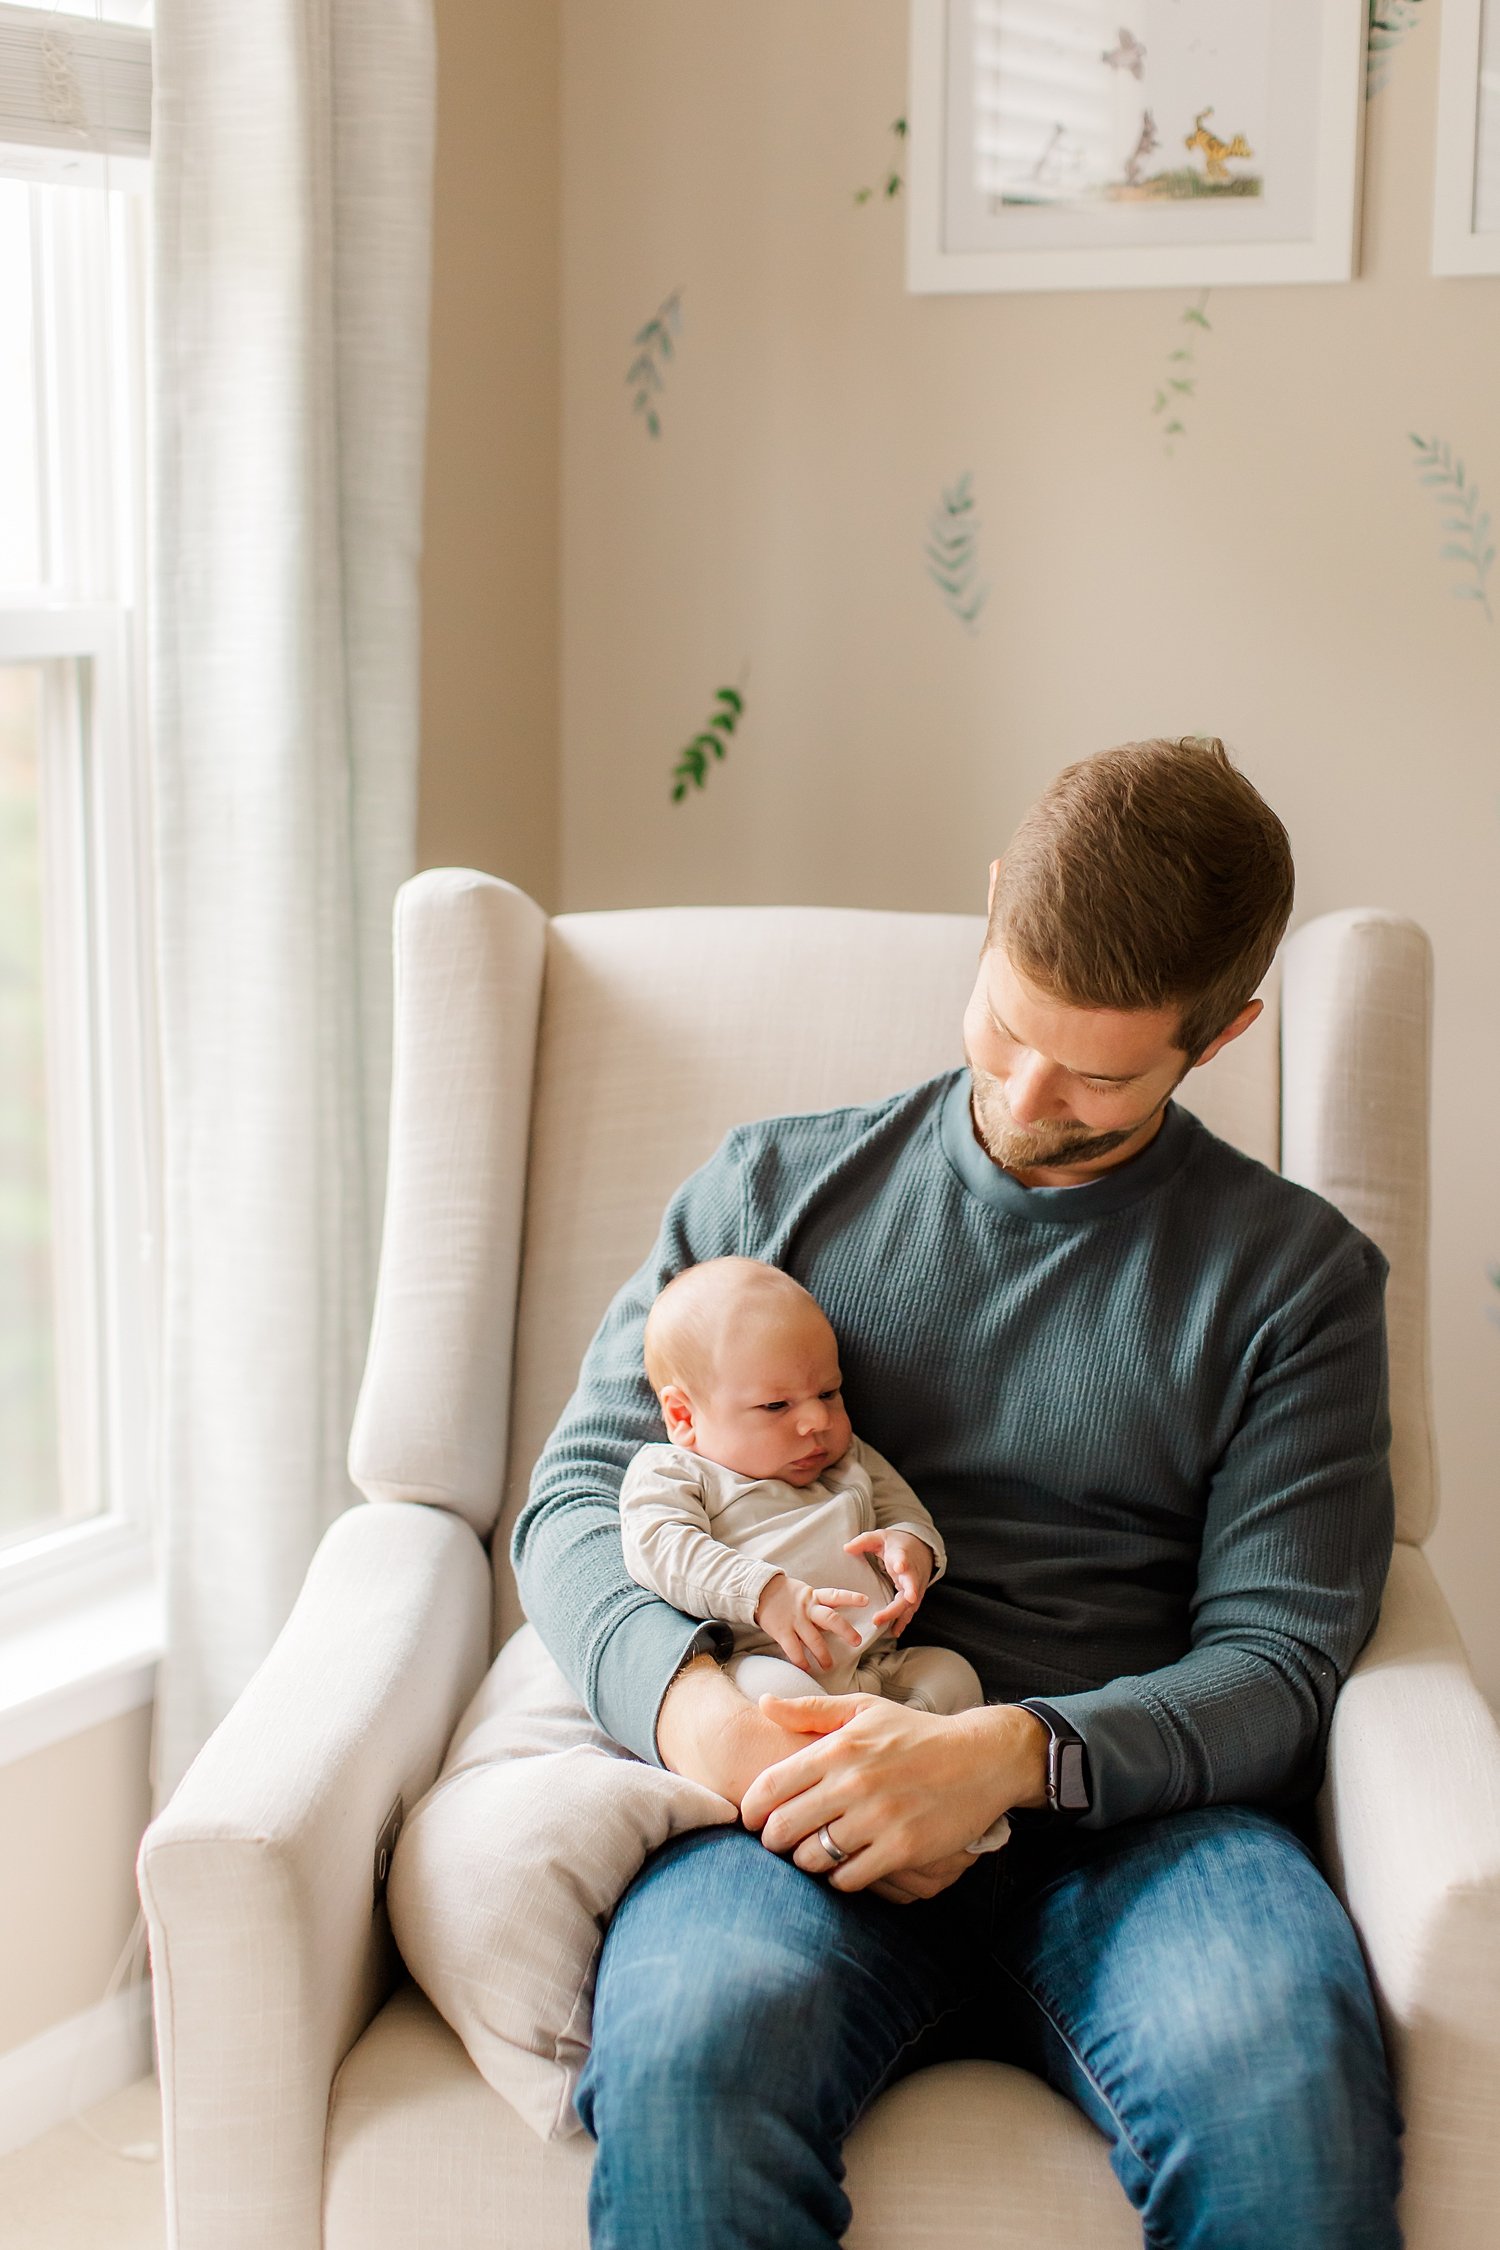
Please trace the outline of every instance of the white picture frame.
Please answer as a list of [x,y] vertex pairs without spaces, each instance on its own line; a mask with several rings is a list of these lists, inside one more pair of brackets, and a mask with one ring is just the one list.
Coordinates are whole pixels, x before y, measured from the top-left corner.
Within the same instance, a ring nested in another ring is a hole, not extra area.
[[[1195,0],[1191,12],[1177,0],[912,0],[907,285],[914,294],[1348,281],[1356,269],[1368,0]],[[1253,142],[1235,119],[1239,109],[1256,119]]]
[[1500,274],[1500,10],[1493,0],[1444,0],[1440,20],[1438,124],[1434,188],[1432,271],[1441,276]]

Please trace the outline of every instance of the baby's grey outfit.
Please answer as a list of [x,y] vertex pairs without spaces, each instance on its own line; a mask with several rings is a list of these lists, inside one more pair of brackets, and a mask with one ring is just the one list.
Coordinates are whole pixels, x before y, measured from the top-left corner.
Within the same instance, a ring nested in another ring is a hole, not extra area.
[[[901,1647],[887,1629],[874,1633],[867,1621],[892,1598],[890,1584],[865,1556],[844,1553],[845,1542],[864,1532],[906,1530],[921,1539],[934,1553],[933,1584],[947,1568],[943,1538],[914,1492],[882,1456],[855,1437],[845,1455],[804,1488],[776,1479],[751,1479],[686,1449],[659,1442],[641,1447],[626,1472],[619,1499],[625,1563],[633,1579],[690,1616],[721,1621],[734,1627],[735,1652],[724,1667],[747,1696],[862,1692],[883,1695],[920,1709],[950,1713],[978,1706],[984,1700],[978,1676],[966,1660],[947,1648]],[[828,1636],[835,1657],[830,1671],[802,1672],[782,1655],[778,1643],[755,1624],[755,1613],[765,1586],[781,1571],[815,1586],[842,1587],[868,1596],[868,1608],[843,1613],[862,1635],[859,1650]]]

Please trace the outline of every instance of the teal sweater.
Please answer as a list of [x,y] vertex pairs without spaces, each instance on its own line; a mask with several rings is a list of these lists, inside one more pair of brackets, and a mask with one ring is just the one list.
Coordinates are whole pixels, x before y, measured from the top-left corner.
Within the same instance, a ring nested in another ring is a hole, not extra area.
[[605,1729],[643,1757],[654,1758],[656,1711],[698,1628],[626,1575],[616,1497],[630,1455],[662,1430],[641,1361],[643,1319],[657,1290],[684,1265],[735,1252],[777,1263],[805,1283],[834,1324],[852,1425],[910,1480],[944,1534],[950,1566],[905,1637],[959,1649],[996,1702],[1038,1698],[1076,1726],[1088,1749],[1094,1826],[1221,1801],[1295,1803],[1317,1788],[1333,1700],[1374,1623],[1393,1538],[1381,1253],[1327,1203],[1232,1149],[1174,1104],[1142,1153],[1084,1186],[1028,1190],[992,1163],[972,1136],[966,1070],[876,1104],[739,1127],[671,1201],[651,1256],[613,1301],[587,1354],[578,1386],[537,1465],[512,1550],[528,1614]]

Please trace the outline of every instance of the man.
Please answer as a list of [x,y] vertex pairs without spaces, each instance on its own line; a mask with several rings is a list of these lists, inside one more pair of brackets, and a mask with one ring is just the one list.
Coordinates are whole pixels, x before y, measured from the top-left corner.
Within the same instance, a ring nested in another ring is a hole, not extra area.
[[[1298,1816],[1318,1786],[1333,1699],[1373,1624],[1392,1544],[1381,1255],[1327,1204],[1220,1143],[1169,1098],[1180,1081],[1248,1029],[1292,903],[1286,832],[1216,742],[1130,744],[1062,773],[991,872],[989,930],[963,1027],[967,1069],[873,1106],[740,1128],[673,1200],[652,1257],[612,1305],[535,1477],[514,1550],[527,1610],[606,1728],[638,1752],[719,1787],[776,1757],[742,1797],[743,1828],[680,1837],[651,1859],[615,1914],[602,1956],[580,2111],[599,2143],[590,2210],[596,2250],[828,2250],[849,2224],[839,2148],[852,2123],[899,2071],[938,2053],[991,2053],[1039,2071],[1097,2123],[1154,2250],[1392,2250],[1399,2130],[1357,1941],[1299,1835]],[[833,1321],[853,1424],[911,1480],[946,1538],[949,1567],[912,1630],[969,1658],[990,1698],[984,1710],[940,1718],[863,1696],[749,1705],[717,1667],[716,1638],[627,1579],[613,1509],[623,1465],[656,1421],[639,1358],[645,1307],[673,1272],[730,1253],[785,1266]],[[977,1866],[962,1846],[1009,1811],[1012,1843]]]

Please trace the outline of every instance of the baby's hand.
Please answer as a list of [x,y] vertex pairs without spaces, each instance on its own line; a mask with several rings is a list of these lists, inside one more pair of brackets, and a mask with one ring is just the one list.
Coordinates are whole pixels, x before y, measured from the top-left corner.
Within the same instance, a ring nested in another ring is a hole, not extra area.
[[869,1606],[865,1595],[841,1588],[815,1588],[784,1573],[766,1583],[756,1611],[756,1623],[777,1642],[790,1663],[809,1673],[814,1664],[827,1671],[834,1663],[823,1635],[833,1633],[857,1650],[862,1638],[853,1624],[839,1613],[845,1608]]
[[845,1553],[871,1556],[878,1560],[897,1591],[894,1600],[872,1617],[871,1625],[898,1636],[916,1613],[930,1580],[935,1558],[932,1549],[916,1533],[898,1530],[867,1532],[846,1543]]

